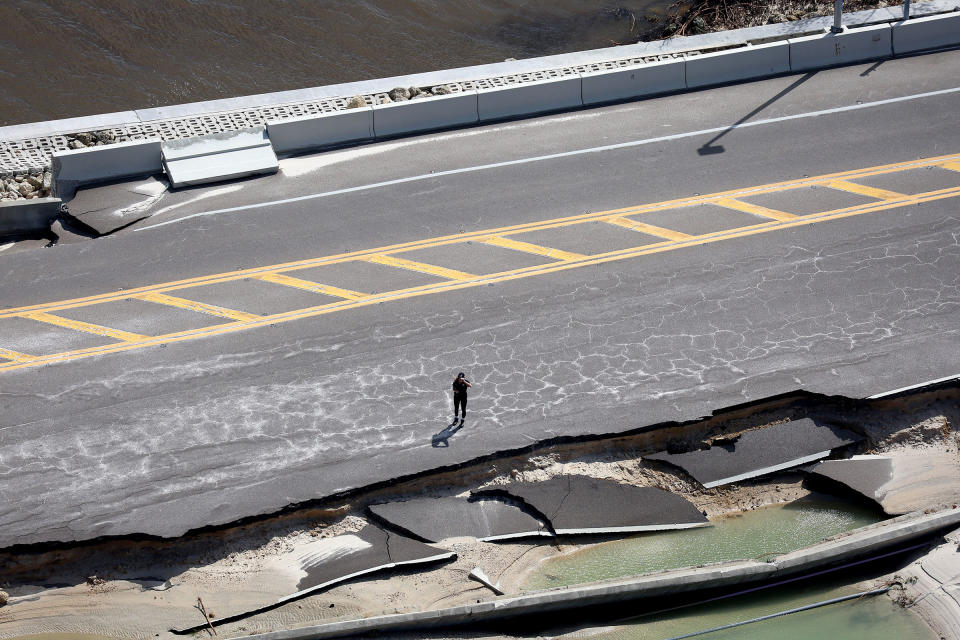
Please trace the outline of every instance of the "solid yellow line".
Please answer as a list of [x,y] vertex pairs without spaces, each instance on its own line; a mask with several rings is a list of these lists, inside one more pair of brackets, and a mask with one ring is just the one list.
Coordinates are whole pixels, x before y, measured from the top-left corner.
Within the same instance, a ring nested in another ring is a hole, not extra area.
[[897,192],[862,185],[847,181],[833,181],[827,184],[829,188],[857,194],[879,199],[882,200],[891,200],[905,197],[905,194]]
[[70,329],[112,338],[128,342],[140,342],[149,338],[149,336],[142,335],[84,322],[70,319],[42,312],[35,312],[20,315],[23,317],[39,321]]
[[241,321],[259,320],[262,316],[192,300],[167,295],[160,293],[146,293],[133,296],[133,298],[150,302],[181,308],[210,315]]
[[482,240],[484,243],[490,245],[561,260],[576,260],[581,259],[586,256],[581,254],[575,253],[515,240],[498,236],[491,236]]
[[454,280],[469,280],[477,277],[476,275],[419,262],[408,260],[391,255],[375,254],[376,255],[366,256],[365,260],[372,263],[424,273]]
[[2,348],[0,348],[0,357],[15,362],[21,363],[33,361],[37,357]]
[[625,217],[619,216],[615,216],[602,220],[608,223],[650,235],[672,240],[685,240],[694,236],[680,232],[635,221]]
[[713,201],[716,205],[767,218],[783,222],[792,220],[798,217],[796,215],[772,209],[731,198],[723,198]]
[[928,166],[947,166],[953,161],[960,163],[960,154],[949,154],[922,160],[908,161],[799,179],[784,181],[755,187],[735,189],[707,195],[676,199],[657,203],[582,214],[534,223],[527,223],[461,234],[450,235],[316,258],[184,279],[80,298],[9,308],[0,312],[0,318],[18,316],[24,312],[38,310],[53,311],[130,298],[140,293],[169,291],[195,285],[220,283],[273,272],[293,270],[360,259],[386,252],[408,251],[479,239],[486,236],[549,228],[617,215],[629,215],[712,202],[729,197],[741,197],[827,183],[836,179],[864,177]]
[[301,279],[277,273],[271,273],[257,276],[257,278],[264,281],[305,290],[351,300],[357,300],[368,296],[368,294],[361,293],[311,281]]
[[754,235],[761,233],[881,211],[909,205],[960,196],[960,186],[916,195],[897,201],[884,201],[816,214],[786,222],[767,222],[727,232],[718,232],[693,237],[689,240],[680,242],[667,242],[601,254],[577,262],[558,262],[485,276],[478,276],[474,280],[439,283],[371,296],[361,300],[340,302],[263,317],[250,324],[232,323],[158,336],[140,344],[113,344],[38,357],[32,362],[0,364],[1,371],[70,360],[89,356],[120,352],[136,348],[222,334],[305,318],[319,316],[338,311],[358,308],[380,302],[406,299],[434,293],[450,291],[492,283],[512,280],[615,261]]
[[950,161],[946,162],[937,165],[945,169],[956,171],[960,172],[960,161]]

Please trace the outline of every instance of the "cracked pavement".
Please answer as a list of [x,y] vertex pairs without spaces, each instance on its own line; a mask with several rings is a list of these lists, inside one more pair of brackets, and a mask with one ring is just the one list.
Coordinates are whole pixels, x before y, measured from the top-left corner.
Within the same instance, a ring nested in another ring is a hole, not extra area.
[[[0,495],[0,546],[140,533],[171,537],[205,525],[228,523],[350,489],[521,447],[552,437],[613,433],[668,421],[691,420],[722,408],[797,390],[860,397],[956,373],[960,326],[960,204],[948,199],[686,249],[422,298],[402,300],[221,337],[7,373],[0,377]],[[692,174],[705,183],[738,187],[810,172],[830,161],[843,170],[960,150],[960,132],[930,125],[956,97],[910,106],[915,118],[894,130],[895,110],[823,117],[816,127],[854,131],[840,155],[804,135],[805,121],[728,135],[720,159],[696,157],[697,139],[656,150],[630,150],[526,169],[539,172],[514,209],[502,207],[516,172],[440,181],[438,194],[403,184],[375,197],[361,192],[322,206],[356,213],[330,236],[308,234],[322,205],[312,204],[230,220],[202,219],[143,234],[127,231],[107,239],[3,256],[7,276],[0,281],[5,306],[52,300],[63,290],[84,292],[77,279],[129,277],[131,287],[173,266],[174,278],[196,260],[210,270],[248,257],[224,254],[259,237],[261,254],[282,243],[294,252],[304,242],[357,249],[390,230],[385,217],[400,208],[411,221],[398,235],[428,231],[434,236],[465,224],[487,227],[504,220],[544,217],[543,210],[581,212],[602,205],[654,201],[669,183],[679,196],[692,190],[679,179]],[[450,423],[450,380],[461,369],[473,383],[465,427],[449,437],[448,447],[431,447],[431,438]],[[606,108],[624,118],[623,109],[635,109],[638,120],[684,96]],[[572,123],[557,118],[542,129],[544,138],[564,127],[604,128],[602,116]],[[719,94],[748,105],[760,100],[724,89]],[[776,147],[781,138],[798,141],[786,155]],[[38,285],[37,268],[48,268],[49,279]],[[644,184],[638,184],[630,167],[643,169]],[[897,156],[877,156],[878,149],[896,149]],[[879,139],[856,135],[861,129],[877,132]],[[888,63],[922,65],[922,58]],[[854,76],[857,67],[829,72]],[[474,223],[473,210],[490,212]]]

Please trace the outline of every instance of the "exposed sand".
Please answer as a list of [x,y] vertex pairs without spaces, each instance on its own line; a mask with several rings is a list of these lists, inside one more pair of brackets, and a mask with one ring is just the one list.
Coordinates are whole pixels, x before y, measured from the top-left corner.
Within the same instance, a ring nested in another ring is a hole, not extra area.
[[[668,427],[655,432],[543,449],[530,456],[505,458],[359,495],[345,502],[220,531],[160,542],[119,541],[16,556],[0,554],[0,588],[10,593],[10,604],[0,608],[0,639],[38,633],[86,633],[118,638],[171,638],[169,630],[202,624],[204,620],[196,605],[199,596],[215,619],[267,605],[294,591],[301,574],[297,553],[315,539],[358,531],[365,523],[363,507],[370,502],[397,498],[464,494],[472,488],[521,480],[534,481],[565,474],[580,474],[642,486],[654,486],[682,494],[710,516],[795,500],[810,493],[802,485],[802,474],[790,473],[707,490],[680,472],[640,459],[641,454],[661,449],[670,441],[697,442],[811,413],[809,408],[781,402],[680,427]],[[243,620],[217,627],[219,637],[241,637],[254,633],[393,612],[408,612],[452,606],[494,597],[491,591],[466,576],[475,567],[480,567],[508,593],[516,593],[529,571],[545,558],[582,548],[566,539],[557,544],[541,539],[510,543],[483,543],[470,538],[454,538],[436,545],[458,553],[455,561],[421,570],[415,568],[357,580]],[[887,401],[848,412],[846,426],[862,425],[870,439],[860,451],[894,456],[897,475],[914,478],[889,489],[887,499],[921,510],[960,499],[960,464],[955,427],[959,412],[954,392],[925,394],[921,411],[910,401]],[[920,578],[903,597],[918,601],[912,608],[945,637],[958,637],[957,575],[937,577],[946,587],[930,582],[929,563],[920,560],[914,573]],[[930,554],[956,553],[956,542]]]

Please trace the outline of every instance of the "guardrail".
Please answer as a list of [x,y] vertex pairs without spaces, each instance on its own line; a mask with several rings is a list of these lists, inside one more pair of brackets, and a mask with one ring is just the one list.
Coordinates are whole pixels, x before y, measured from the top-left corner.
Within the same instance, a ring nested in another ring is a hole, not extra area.
[[[960,0],[939,0],[913,6],[913,14],[951,11],[903,20],[897,7],[845,15],[846,28],[838,33],[830,32],[830,17],[584,52],[290,92],[90,117],[89,125],[111,124],[111,135],[142,137],[150,132],[165,141],[190,138],[265,124],[274,152],[282,156],[348,144],[653,96],[667,93],[865,61],[960,45]],[[82,184],[160,171],[156,140],[140,140],[67,151],[51,149],[57,179]],[[70,141],[62,134],[86,127],[84,118],[0,128],[0,167],[19,143],[10,136],[47,132],[46,137],[23,141],[24,153],[38,157],[46,147],[64,146]],[[434,86],[440,94],[387,104],[385,90],[391,86]],[[316,100],[277,106],[275,101],[308,94]],[[366,105],[354,109],[343,96],[356,92]],[[134,113],[139,121],[117,127],[116,121]],[[149,117],[177,114],[180,120],[143,120]],[[247,104],[245,111],[229,111],[229,105]],[[203,129],[193,136],[191,126]],[[268,106],[250,107],[258,101]]]

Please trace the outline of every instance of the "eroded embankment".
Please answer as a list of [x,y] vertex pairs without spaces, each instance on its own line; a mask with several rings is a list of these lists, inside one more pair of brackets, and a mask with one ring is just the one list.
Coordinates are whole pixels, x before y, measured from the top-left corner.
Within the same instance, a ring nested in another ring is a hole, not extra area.
[[[294,592],[303,572],[296,553],[314,541],[360,530],[369,520],[367,504],[411,498],[464,495],[472,489],[571,475],[605,478],[636,486],[655,487],[680,494],[709,516],[795,500],[810,493],[801,473],[792,472],[706,489],[676,468],[641,458],[656,451],[693,449],[776,423],[808,417],[860,433],[866,439],[847,453],[883,453],[924,471],[926,481],[905,487],[897,499],[917,510],[930,509],[960,495],[960,459],[955,425],[960,421],[960,388],[953,386],[881,400],[863,401],[805,395],[786,397],[727,411],[708,419],[685,425],[667,425],[607,438],[540,444],[523,453],[485,459],[462,466],[322,500],[307,507],[251,522],[190,534],[174,540],[110,539],[78,545],[0,551],[0,580],[11,599],[0,611],[0,637],[53,631],[97,633],[125,638],[169,637],[169,629],[189,627],[203,622],[196,605],[200,596],[214,620],[266,605]],[[469,538],[454,538],[437,545],[458,554],[456,560],[439,566],[398,571],[352,581],[220,628],[219,635],[230,636],[389,613],[422,611],[490,599],[493,593],[466,577],[478,565],[509,594],[516,593],[528,572],[543,558],[577,549],[582,542],[575,538],[485,544]]]

